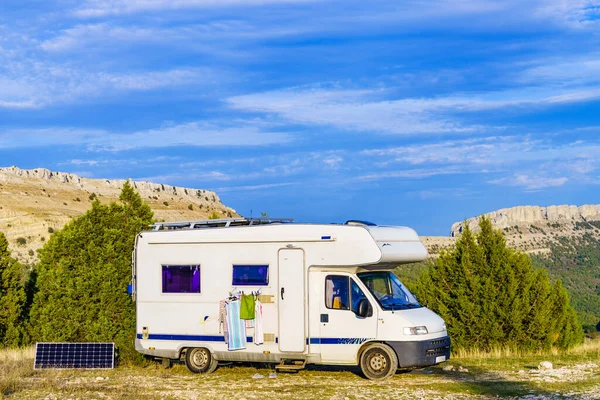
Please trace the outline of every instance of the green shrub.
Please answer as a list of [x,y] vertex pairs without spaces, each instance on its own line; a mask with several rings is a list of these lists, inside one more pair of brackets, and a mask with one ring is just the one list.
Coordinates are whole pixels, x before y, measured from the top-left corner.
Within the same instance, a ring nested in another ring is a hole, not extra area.
[[92,208],[83,215],[73,220],[50,237],[40,252],[40,261],[36,267],[37,279],[37,288],[30,314],[30,320],[35,322],[31,327],[32,341],[63,341],[86,342],[106,341],[115,342],[121,360],[131,361],[139,360],[141,356],[134,350],[135,324],[135,305],[125,288],[131,279],[131,255],[136,235],[150,225],[153,219],[152,211],[134,191],[130,184],[126,181],[119,198],[121,202],[104,205],[97,201],[92,203]]
[[533,267],[531,260],[526,254],[508,248],[500,230],[494,230],[490,220],[483,217],[479,224],[481,231],[475,236],[467,226],[458,240],[455,248],[442,252],[439,257],[418,279],[413,288],[420,301],[425,302],[445,320],[454,346],[458,349],[474,349],[487,351],[500,347],[528,350],[545,350],[552,347],[567,348],[583,342],[583,332],[566,290],[559,278],[552,284],[545,269]]

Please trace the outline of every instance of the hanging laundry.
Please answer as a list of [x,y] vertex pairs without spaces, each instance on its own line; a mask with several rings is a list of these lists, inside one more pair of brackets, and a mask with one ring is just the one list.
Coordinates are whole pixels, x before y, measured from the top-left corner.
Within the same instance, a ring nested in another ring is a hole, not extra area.
[[257,299],[255,303],[255,309],[254,332],[254,342],[256,345],[260,345],[264,343],[264,336],[262,318],[262,306],[261,301]]
[[223,333],[225,342],[227,345],[228,341],[227,316],[226,305],[226,300],[222,300],[220,301],[219,302],[219,311],[218,315],[219,329],[219,333]]
[[235,300],[226,304],[227,314],[228,343],[228,350],[238,350],[246,348],[246,327],[244,322],[240,318],[240,301]]
[[254,320],[245,320],[246,324],[246,329],[253,328],[254,328]]
[[241,295],[241,303],[240,318],[246,320],[251,320],[255,318],[255,302],[253,293],[248,295]]

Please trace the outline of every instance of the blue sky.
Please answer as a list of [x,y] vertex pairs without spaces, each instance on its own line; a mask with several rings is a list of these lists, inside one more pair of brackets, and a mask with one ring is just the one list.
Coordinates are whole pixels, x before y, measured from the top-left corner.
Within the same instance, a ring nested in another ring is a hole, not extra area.
[[216,191],[224,203],[246,216],[263,212],[275,217],[290,217],[303,222],[342,222],[350,218],[410,226],[425,235],[447,235],[453,222],[501,208],[519,205],[587,204],[600,202],[600,0],[487,1],[221,0],[3,0],[0,5],[0,166],[39,167],[97,178],[142,180]]

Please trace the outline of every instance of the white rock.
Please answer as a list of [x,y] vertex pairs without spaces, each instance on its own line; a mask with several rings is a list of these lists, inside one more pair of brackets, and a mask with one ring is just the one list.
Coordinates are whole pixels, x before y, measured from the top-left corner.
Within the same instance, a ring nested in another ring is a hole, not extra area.
[[543,370],[549,370],[553,369],[553,365],[551,362],[547,361],[543,361],[539,363],[538,368],[538,369]]
[[447,365],[442,368],[443,370],[444,371],[449,372],[454,370],[454,367],[451,365]]

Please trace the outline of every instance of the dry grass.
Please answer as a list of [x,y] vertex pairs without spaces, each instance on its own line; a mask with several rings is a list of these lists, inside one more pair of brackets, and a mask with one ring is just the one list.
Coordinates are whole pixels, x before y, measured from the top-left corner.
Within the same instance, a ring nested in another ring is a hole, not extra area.
[[582,345],[566,350],[552,349],[548,350],[528,351],[519,350],[509,347],[500,347],[490,350],[467,350],[461,349],[452,351],[452,358],[457,359],[492,359],[513,358],[520,357],[520,358],[536,356],[556,356],[579,355],[590,353],[600,353],[600,340],[592,340],[586,339]]
[[[276,379],[268,379],[271,369],[246,365],[220,366],[215,373],[207,375],[192,374],[180,362],[169,369],[165,369],[158,363],[151,363],[143,367],[121,366],[112,370],[33,370],[34,348],[0,351],[0,396],[9,399],[148,399],[258,399],[263,400],[288,398],[329,400],[354,399],[480,399],[492,396],[513,399],[535,394],[535,399],[551,399],[569,394],[573,398],[600,399],[592,394],[600,392],[600,341],[586,343],[578,348],[555,355],[545,354],[522,356],[502,350],[492,353],[463,353],[460,358],[454,358],[448,363],[469,368],[468,372],[444,372],[441,365],[410,373],[399,373],[386,382],[373,382],[362,378],[356,368],[336,368],[312,367],[295,374],[278,373]],[[550,359],[562,374],[569,379],[530,373],[535,371],[537,363],[543,359]],[[263,375],[263,379],[252,379],[256,373]]]
[[0,351],[0,396],[5,396],[15,392],[19,389],[19,385],[23,378],[31,375],[33,371],[32,368],[34,357],[34,347],[21,349],[7,349]]

